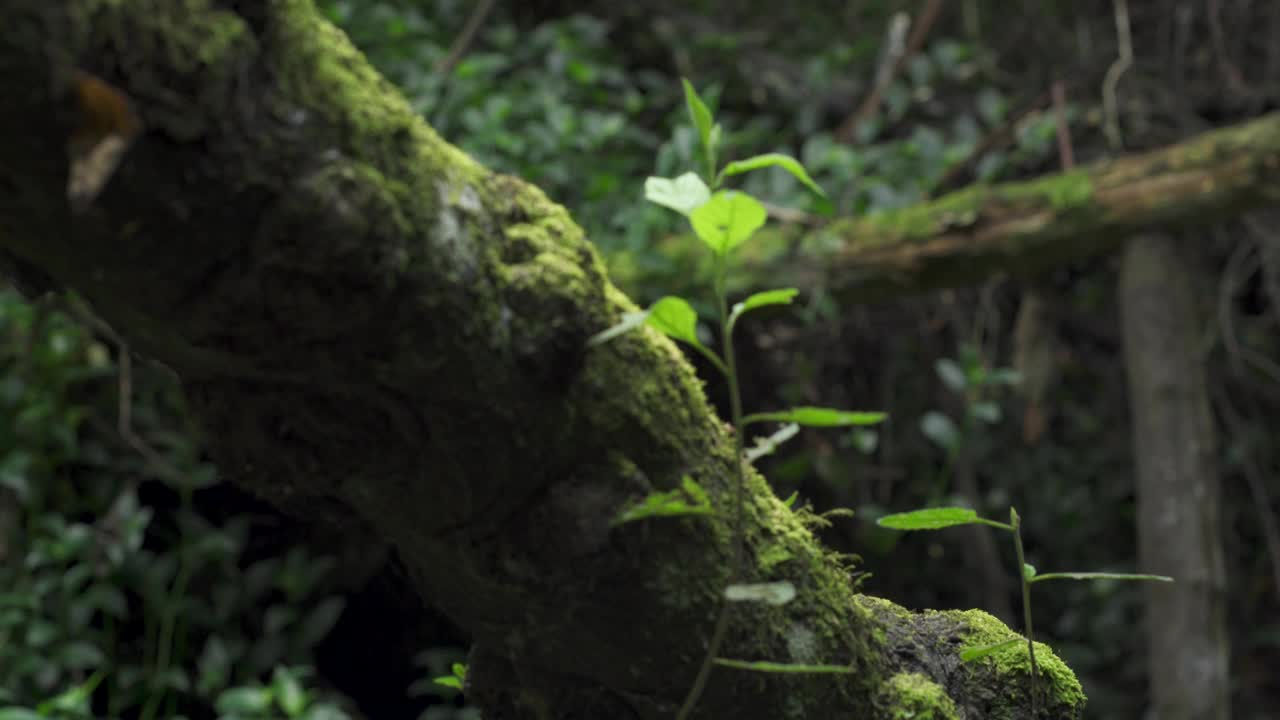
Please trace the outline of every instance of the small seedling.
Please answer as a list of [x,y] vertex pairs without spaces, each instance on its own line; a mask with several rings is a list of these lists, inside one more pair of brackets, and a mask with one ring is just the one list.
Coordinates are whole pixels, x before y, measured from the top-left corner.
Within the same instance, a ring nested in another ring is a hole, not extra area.
[[[676,718],[683,720],[694,710],[714,665],[750,671],[777,673],[851,673],[844,665],[813,665],[734,660],[716,657],[725,639],[730,602],[762,602],[780,606],[794,599],[797,590],[791,582],[743,583],[745,465],[769,453],[795,434],[799,426],[824,427],[868,426],[883,421],[884,413],[844,411],[813,406],[745,415],[743,410],[732,334],[739,320],[747,313],[760,308],[790,304],[800,292],[794,287],[757,292],[729,308],[727,279],[734,250],[750,240],[766,221],[768,213],[761,202],[747,193],[721,188],[727,178],[763,168],[781,168],[820,196],[824,194],[798,161],[788,156],[771,152],[717,167],[721,129],[689,81],[682,81],[689,114],[699,139],[705,174],[686,173],[676,178],[649,178],[645,184],[646,199],[687,216],[694,233],[714,255],[714,294],[720,329],[720,352],[710,348],[699,339],[697,313],[686,299],[671,296],[660,299],[644,311],[626,314],[620,322],[589,339],[588,346],[598,346],[646,325],[692,347],[725,377],[728,386],[735,441],[735,487],[732,517],[732,560],[729,583],[704,659]],[[645,518],[712,514],[710,500],[695,481],[685,476],[680,489],[654,493],[619,513],[614,525]],[[748,425],[766,422],[781,423],[783,428],[763,438],[748,452],[743,434]]]
[[465,664],[461,663],[453,663],[451,667],[451,675],[447,675],[433,678],[432,682],[441,686],[451,688],[460,692],[464,689],[465,684],[467,668]]
[[[1015,508],[1010,508],[1010,522],[1006,523],[982,518],[972,509],[956,507],[924,509],[885,516],[876,521],[880,526],[903,531],[935,530],[958,526],[981,524],[1009,532],[1013,540],[1018,564],[1022,598],[1023,617],[1031,674],[1031,695],[1032,717],[1036,716],[1039,704],[1038,671],[1035,655],[1030,588],[1032,584],[1052,580],[1104,580],[1173,582],[1173,578],[1159,575],[1094,572],[1038,573],[1035,567],[1026,562],[1021,532],[1021,519]],[[1014,639],[991,645],[968,649],[960,655],[966,662],[989,656],[1020,641]]]

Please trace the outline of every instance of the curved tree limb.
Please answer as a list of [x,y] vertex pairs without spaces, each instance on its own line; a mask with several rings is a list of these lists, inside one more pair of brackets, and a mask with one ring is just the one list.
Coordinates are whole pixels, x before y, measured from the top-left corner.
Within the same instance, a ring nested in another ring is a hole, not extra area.
[[1111,251],[1136,232],[1163,226],[1192,226],[1220,221],[1246,210],[1280,204],[1280,112],[1250,122],[1198,135],[1164,149],[1129,155],[1028,181],[972,186],[919,205],[857,218],[843,218],[806,233],[794,248],[786,238],[777,237],[771,248],[762,244],[751,271],[776,286],[781,276],[802,286],[823,285],[847,301],[876,300],[898,295],[971,284],[1002,273],[1030,274]]

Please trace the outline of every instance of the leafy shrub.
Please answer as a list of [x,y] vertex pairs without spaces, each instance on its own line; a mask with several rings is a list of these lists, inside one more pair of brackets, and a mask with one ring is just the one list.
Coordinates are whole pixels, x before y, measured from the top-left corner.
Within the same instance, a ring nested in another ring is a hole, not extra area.
[[[144,404],[131,409],[138,442],[149,444],[150,458],[121,443],[100,408],[112,408],[116,370],[107,348],[69,316],[46,305],[30,305],[9,290],[0,292],[0,493],[0,693],[0,718],[54,717],[140,717],[220,716],[226,718],[305,717],[314,719],[346,717],[330,692],[317,692],[306,669],[313,651],[343,609],[341,599],[317,595],[329,563],[297,549],[248,564],[242,557],[251,535],[247,517],[216,526],[194,511],[193,494],[217,481],[213,469],[201,460],[188,434],[172,432],[176,387],[148,377]],[[144,495],[178,497],[177,508],[161,514],[140,499]]]

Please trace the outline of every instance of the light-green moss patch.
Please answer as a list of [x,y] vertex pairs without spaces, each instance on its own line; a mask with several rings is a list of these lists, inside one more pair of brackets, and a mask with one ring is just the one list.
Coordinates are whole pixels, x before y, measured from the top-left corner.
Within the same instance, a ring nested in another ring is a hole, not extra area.
[[[1060,703],[1074,707],[1082,705],[1086,699],[1081,684],[1069,667],[1045,643],[1035,642],[1035,654],[1042,687],[1047,687]],[[968,629],[962,649],[994,645],[1020,636],[995,617],[981,610],[947,611],[943,613],[966,625]],[[1030,675],[1030,661],[1025,642],[1016,644],[974,662],[993,663],[1001,675]]]
[[923,674],[915,673],[897,673],[888,680],[886,690],[886,699],[890,717],[894,720],[959,720],[958,712],[954,703],[941,686]]

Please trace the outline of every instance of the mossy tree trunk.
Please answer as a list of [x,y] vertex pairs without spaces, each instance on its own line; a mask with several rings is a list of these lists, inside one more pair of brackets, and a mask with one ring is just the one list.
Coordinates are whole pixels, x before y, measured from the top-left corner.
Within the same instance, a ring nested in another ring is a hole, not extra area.
[[[700,663],[729,571],[730,536],[724,515],[609,524],[626,503],[692,476],[724,507],[735,475],[731,437],[705,401],[700,382],[672,343],[646,330],[588,352],[583,341],[633,307],[605,278],[600,259],[564,210],[522,181],[490,173],[439,138],[307,0],[12,1],[0,47],[0,77],[9,94],[0,120],[0,241],[7,267],[30,287],[52,283],[76,290],[140,352],[174,368],[224,475],[294,514],[395,547],[420,595],[472,634],[475,642],[467,691],[491,718],[663,718],[672,716]],[[960,664],[956,652],[967,643],[997,641],[1010,632],[977,613],[911,613],[855,593],[844,561],[817,544],[809,530],[819,519],[784,508],[761,477],[750,475],[745,532],[751,579],[791,580],[799,596],[785,607],[735,605],[724,655],[730,658],[847,665],[851,675],[798,676],[717,670],[696,716],[706,718],[860,717],[1026,718],[1026,663],[1012,660]],[[83,83],[89,72],[126,94],[144,127],[100,195],[77,213],[68,204],[67,140],[102,125],[75,92]],[[1051,718],[1079,718],[1084,701],[1070,672],[1041,650]]]
[[1226,619],[1227,598],[1220,515],[1221,482],[1216,460],[1214,432],[1191,270],[1177,243],[1168,235],[1150,234],[1134,238],[1126,245],[1121,280],[1125,357],[1132,414],[1137,483],[1139,550],[1143,571],[1174,576],[1177,584],[1151,584],[1146,588],[1148,613],[1148,669],[1154,717],[1171,720],[1224,720],[1230,717],[1229,644]]

